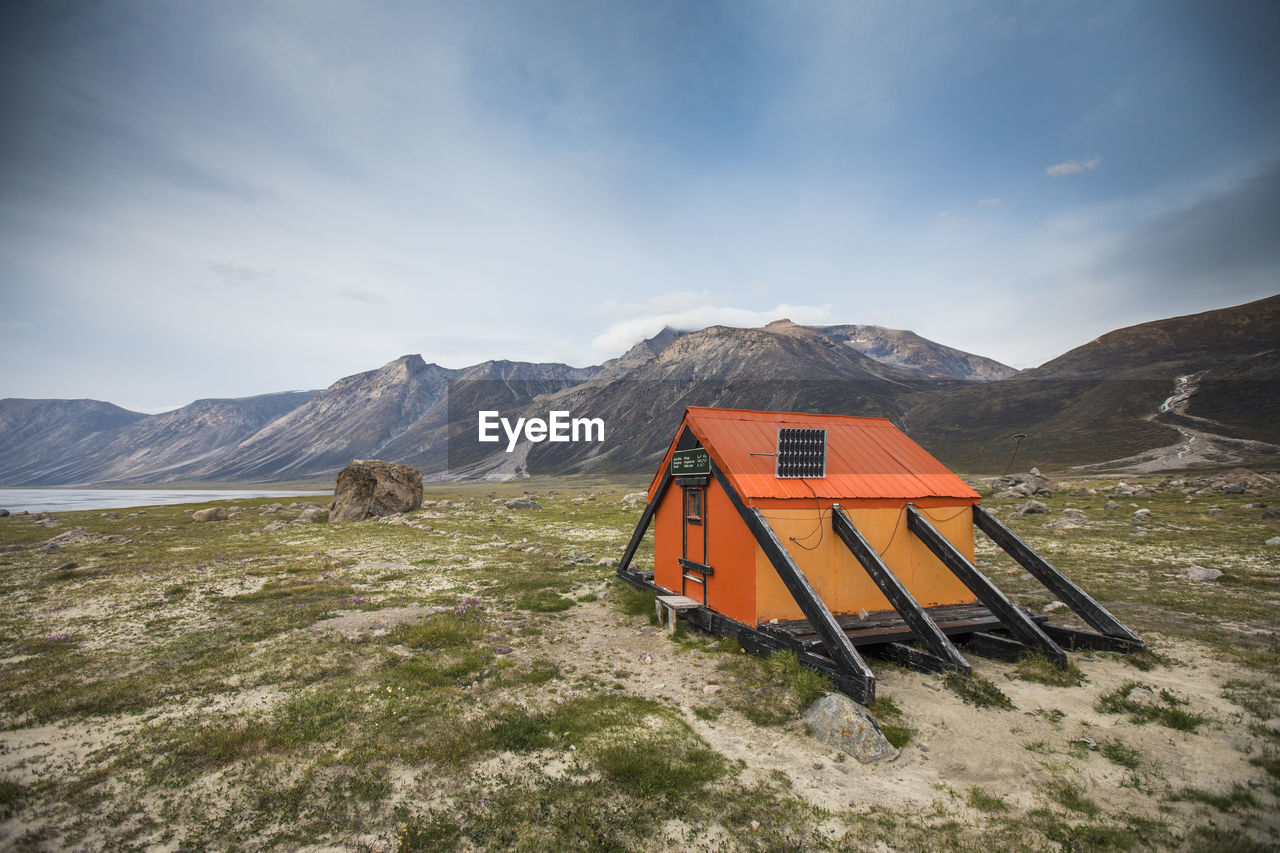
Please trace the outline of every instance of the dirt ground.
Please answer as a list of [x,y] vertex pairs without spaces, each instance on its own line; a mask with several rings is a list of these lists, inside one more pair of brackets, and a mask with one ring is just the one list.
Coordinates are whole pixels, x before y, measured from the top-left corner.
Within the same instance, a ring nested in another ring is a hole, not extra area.
[[[711,722],[698,717],[693,709],[717,703],[718,693],[705,693],[705,687],[725,684],[716,656],[685,649],[667,636],[665,628],[638,627],[601,603],[579,606],[564,615],[561,631],[538,650],[559,660],[569,674],[583,668],[602,674],[625,670],[627,692],[673,704],[701,737],[723,755],[745,762],[748,781],[785,773],[796,793],[814,805],[834,812],[882,808],[923,810],[935,803],[965,808],[962,793],[977,786],[1004,798],[1012,809],[1029,811],[1042,804],[1042,787],[1062,778],[1083,786],[1088,796],[1107,803],[1110,810],[1194,823],[1196,803],[1169,805],[1134,786],[1128,770],[1107,760],[1084,740],[1118,739],[1142,754],[1142,771],[1175,788],[1228,790],[1237,782],[1265,797],[1266,773],[1248,763],[1247,748],[1261,752],[1263,740],[1252,735],[1240,708],[1222,696],[1224,684],[1257,677],[1255,673],[1223,662],[1195,644],[1148,635],[1171,663],[1147,674],[1139,671],[1121,655],[1073,656],[1087,678],[1081,687],[1056,687],[1019,679],[1014,666],[968,654],[975,671],[996,683],[1017,707],[1013,710],[974,707],[943,686],[940,677],[873,661],[879,696],[893,698],[913,731],[912,740],[893,758],[866,766],[840,755],[807,735],[799,722],[781,727],[758,727],[730,709]],[[1131,721],[1125,716],[1095,711],[1098,697],[1134,680],[1167,690],[1213,722],[1192,733]],[[1261,835],[1280,839],[1280,812],[1270,809],[1255,826]],[[1265,724],[1280,730],[1280,717]]]

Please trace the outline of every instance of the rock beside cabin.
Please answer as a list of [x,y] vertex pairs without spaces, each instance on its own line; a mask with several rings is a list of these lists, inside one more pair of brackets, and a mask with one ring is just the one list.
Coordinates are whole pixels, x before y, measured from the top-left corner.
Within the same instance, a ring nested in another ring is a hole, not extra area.
[[895,756],[898,752],[888,742],[867,709],[845,696],[837,693],[828,693],[816,700],[803,714],[803,722],[809,730],[813,738],[826,745],[853,757],[863,764],[872,763]]
[[418,470],[406,465],[378,460],[353,460],[338,476],[333,500],[329,506],[329,522],[353,521],[411,511],[421,507],[423,494],[422,475]]

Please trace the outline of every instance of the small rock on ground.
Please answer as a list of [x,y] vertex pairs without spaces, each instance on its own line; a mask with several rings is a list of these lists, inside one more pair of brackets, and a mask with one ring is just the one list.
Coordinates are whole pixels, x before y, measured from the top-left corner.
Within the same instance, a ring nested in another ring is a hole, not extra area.
[[1031,514],[1041,514],[1049,512],[1049,507],[1040,501],[1030,500],[1018,506],[1012,516],[1015,517],[1021,517]]
[[326,522],[329,520],[329,510],[319,507],[306,507],[300,514],[296,520],[299,523],[314,523],[323,521]]
[[813,737],[828,746],[854,757],[862,763],[871,763],[895,756],[896,751],[888,742],[867,710],[844,695],[829,692],[817,700],[804,712],[803,721],[809,728]]
[[1187,571],[1187,576],[1189,580],[1203,582],[1212,581],[1216,580],[1223,575],[1222,571],[1197,565],[1191,565]]

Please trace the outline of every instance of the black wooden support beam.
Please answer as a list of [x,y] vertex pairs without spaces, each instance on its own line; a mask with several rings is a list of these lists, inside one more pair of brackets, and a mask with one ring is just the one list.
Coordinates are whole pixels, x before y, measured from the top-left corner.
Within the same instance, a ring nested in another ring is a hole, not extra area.
[[1067,655],[1023,610],[1015,605],[983,574],[921,515],[912,504],[907,504],[908,530],[920,539],[940,561],[960,579],[1015,637],[1031,647],[1040,649],[1057,666],[1064,669],[1068,663]]
[[968,674],[971,670],[968,664],[962,670],[953,663],[902,643],[892,642],[868,647],[868,655],[883,658],[918,671],[932,673],[945,673],[949,671],[961,671]]
[[853,554],[918,639],[939,662],[966,673],[970,671],[969,664],[925,610],[920,605],[878,554],[868,543],[839,504],[832,504],[833,529],[837,536]]
[[1043,630],[1058,643],[1069,649],[1082,648],[1113,652],[1130,653],[1145,650],[1142,642],[1133,643],[1127,639],[1051,625],[1042,625]]
[[1125,641],[1123,651],[1142,650],[1144,646],[1140,638],[1118,620],[1099,603],[1029,547],[1022,540],[982,507],[974,505],[973,516],[975,525],[1088,624],[1106,636]]
[[1012,663],[1016,663],[1025,655],[1032,651],[1028,646],[1018,641],[997,635],[981,632],[974,632],[968,635],[968,645],[971,651],[978,655]]
[[828,655],[848,678],[865,682],[863,692],[874,698],[874,675],[818,594],[782,544],[759,510],[747,507],[728,480],[713,462],[711,466],[712,474],[719,482],[737,511],[808,621],[820,638]]
[[651,523],[657,508],[672,479],[668,469],[660,481],[654,497],[647,505],[620,560],[617,570],[618,577],[624,580],[631,581],[629,567],[632,559]]

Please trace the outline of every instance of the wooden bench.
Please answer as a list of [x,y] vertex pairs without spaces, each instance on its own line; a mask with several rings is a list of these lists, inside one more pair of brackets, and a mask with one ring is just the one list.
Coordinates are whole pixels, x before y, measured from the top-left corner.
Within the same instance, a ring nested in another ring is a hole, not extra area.
[[676,628],[677,614],[682,611],[700,608],[702,604],[694,599],[681,595],[661,595],[656,597],[655,606],[660,626],[664,623],[664,610],[669,634],[674,634]]

